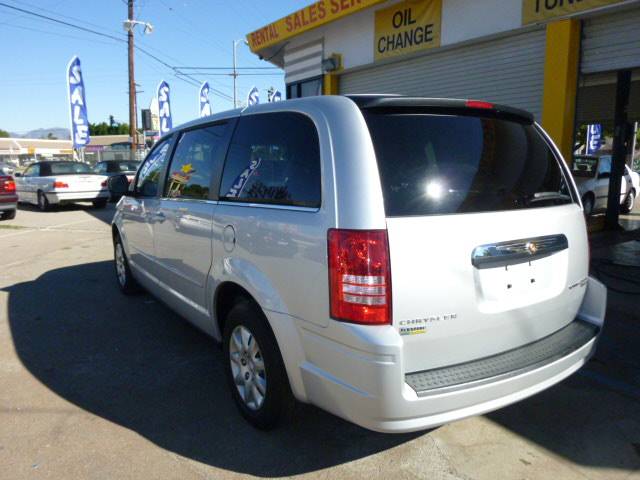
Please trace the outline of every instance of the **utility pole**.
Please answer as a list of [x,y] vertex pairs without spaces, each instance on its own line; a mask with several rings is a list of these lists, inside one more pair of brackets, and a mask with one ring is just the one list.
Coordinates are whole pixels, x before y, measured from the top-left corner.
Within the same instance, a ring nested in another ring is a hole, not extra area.
[[[135,155],[137,144],[137,138],[136,90],[135,83],[134,60],[134,37],[133,28],[129,28],[127,33],[128,41],[128,68],[129,90],[129,134],[131,138],[131,151],[133,155]],[[128,0],[128,18],[129,22],[134,22],[134,0]]]

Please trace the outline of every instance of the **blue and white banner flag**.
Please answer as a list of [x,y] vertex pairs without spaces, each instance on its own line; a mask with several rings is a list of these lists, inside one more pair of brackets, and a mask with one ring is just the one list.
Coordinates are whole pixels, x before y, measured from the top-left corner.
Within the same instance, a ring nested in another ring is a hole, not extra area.
[[208,82],[204,82],[201,86],[199,93],[199,116],[202,117],[210,116],[212,112],[211,111],[211,107],[209,99],[209,94],[210,88]]
[[170,105],[170,88],[168,83],[163,80],[159,85],[157,91],[158,104],[159,108],[160,132],[160,136],[164,135],[172,129],[172,117]]
[[232,184],[229,190],[225,196],[231,198],[239,198],[241,195],[245,186],[246,186],[248,180],[259,167],[261,163],[261,158],[256,158],[258,159],[251,160],[249,164],[245,170],[238,175]]
[[254,86],[249,92],[247,98],[247,104],[248,106],[252,106],[258,104],[259,104],[259,92],[258,88]]
[[602,144],[602,124],[592,124],[587,126],[586,153],[587,155],[594,154],[601,148]]
[[268,98],[269,103],[282,101],[282,95],[280,91],[278,90],[274,90],[270,93],[269,100]]
[[81,148],[90,143],[89,127],[84,84],[81,69],[81,64],[78,57],[74,56],[68,64],[67,73],[67,77],[68,95],[70,107],[71,137],[73,148]]

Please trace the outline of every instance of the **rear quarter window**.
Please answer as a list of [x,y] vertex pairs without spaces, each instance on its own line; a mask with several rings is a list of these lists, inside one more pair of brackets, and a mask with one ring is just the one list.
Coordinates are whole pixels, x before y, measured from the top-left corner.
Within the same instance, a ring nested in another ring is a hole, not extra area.
[[312,121],[305,115],[289,112],[279,112],[241,117],[230,145],[223,173],[220,190],[220,199],[230,201],[311,207],[319,207],[321,202],[320,159],[318,134]]
[[375,149],[382,185],[386,214],[392,216],[434,215],[499,211],[560,205],[573,202],[571,193],[558,160],[549,146],[534,125],[500,118],[457,115],[386,112],[364,112]]

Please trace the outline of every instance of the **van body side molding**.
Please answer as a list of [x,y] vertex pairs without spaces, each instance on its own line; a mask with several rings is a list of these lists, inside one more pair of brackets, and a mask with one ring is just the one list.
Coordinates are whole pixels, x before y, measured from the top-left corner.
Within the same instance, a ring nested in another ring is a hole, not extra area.
[[568,240],[564,234],[553,235],[536,237],[483,245],[474,248],[471,257],[471,261],[474,267],[479,269],[486,268],[491,268],[513,264],[522,263],[541,258],[568,248]]

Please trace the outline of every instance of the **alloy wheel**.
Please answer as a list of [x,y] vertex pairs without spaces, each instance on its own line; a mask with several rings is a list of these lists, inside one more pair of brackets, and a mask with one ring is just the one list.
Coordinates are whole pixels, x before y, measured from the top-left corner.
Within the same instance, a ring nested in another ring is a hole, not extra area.
[[230,361],[233,379],[241,399],[248,408],[255,411],[259,409],[264,402],[267,388],[267,381],[264,360],[259,346],[255,338],[249,330],[244,325],[237,325],[232,332],[229,343],[229,349]]
[[115,249],[115,256],[116,270],[118,281],[123,288],[126,283],[126,267],[124,253],[122,246],[120,242],[117,242]]

